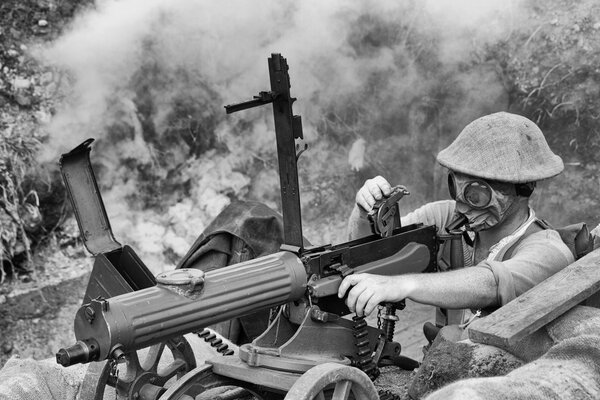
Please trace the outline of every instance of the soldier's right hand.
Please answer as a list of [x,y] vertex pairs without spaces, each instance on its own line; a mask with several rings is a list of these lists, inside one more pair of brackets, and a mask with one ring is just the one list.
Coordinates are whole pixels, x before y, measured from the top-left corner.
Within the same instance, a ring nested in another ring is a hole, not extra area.
[[356,204],[366,212],[370,212],[372,209],[376,201],[390,195],[393,189],[386,179],[381,176],[377,176],[373,178],[366,180],[363,186],[359,190],[356,195]]

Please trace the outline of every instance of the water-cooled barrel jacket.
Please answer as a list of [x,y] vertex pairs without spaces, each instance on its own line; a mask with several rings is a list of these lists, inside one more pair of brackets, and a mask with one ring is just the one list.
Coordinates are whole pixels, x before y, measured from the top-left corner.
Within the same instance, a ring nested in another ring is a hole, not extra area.
[[[546,229],[528,235],[520,239],[516,245],[511,250],[512,254],[503,261],[504,251],[500,251],[494,260],[476,260],[475,265],[491,270],[497,284],[497,307],[504,305],[573,262],[575,258],[556,230]],[[444,200],[426,204],[401,218],[402,225],[406,225],[419,222],[428,225],[437,225],[438,231],[442,229],[454,215],[455,204],[454,200]],[[353,239],[370,234],[370,227],[365,213],[360,211],[356,205],[348,222],[348,229],[349,237]],[[465,244],[465,259],[469,259],[472,255],[472,249]],[[516,242],[508,242],[506,246],[511,246]]]

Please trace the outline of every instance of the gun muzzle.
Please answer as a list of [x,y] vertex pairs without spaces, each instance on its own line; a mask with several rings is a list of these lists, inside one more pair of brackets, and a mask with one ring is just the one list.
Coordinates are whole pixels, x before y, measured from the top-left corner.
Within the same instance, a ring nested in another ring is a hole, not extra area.
[[191,276],[189,283],[183,282],[186,275],[178,270],[173,271],[172,285],[160,284],[170,280],[158,279],[159,284],[153,287],[125,294],[108,299],[95,299],[80,308],[75,318],[75,335],[78,340],[76,344],[57,353],[57,362],[63,365],[70,365],[109,358],[115,349],[130,352],[181,335],[201,329],[213,324],[300,299],[306,292],[307,276],[304,265],[296,255],[290,252],[280,252],[208,272],[199,277]]
[[56,356],[57,363],[65,367],[80,363],[85,363],[97,360],[99,355],[99,347],[97,341],[94,339],[78,340],[75,345],[65,348],[60,349],[57,353]]

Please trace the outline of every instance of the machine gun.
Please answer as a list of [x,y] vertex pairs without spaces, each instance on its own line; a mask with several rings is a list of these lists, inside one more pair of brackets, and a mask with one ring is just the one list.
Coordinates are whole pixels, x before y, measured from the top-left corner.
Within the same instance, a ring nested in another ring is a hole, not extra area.
[[[89,159],[91,139],[61,157],[61,169],[86,247],[97,257],[83,304],[76,314],[74,326],[77,344],[57,351],[57,362],[65,366],[96,361],[91,369],[100,383],[115,387],[119,396],[130,399],[190,399],[221,386],[237,386],[261,399],[314,399],[331,389],[337,396],[352,393],[356,399],[378,399],[372,381],[377,377],[381,363],[399,363],[406,368],[414,368],[418,363],[400,356],[401,345],[393,341],[396,308],[402,308],[404,304],[386,304],[381,327],[369,327],[363,317],[341,318],[351,313],[336,293],[342,280],[347,274],[367,272],[385,275],[435,271],[438,242],[435,226],[418,225],[400,226],[398,201],[409,192],[398,186],[390,197],[379,202],[370,216],[374,235],[337,245],[305,246],[302,233],[295,139],[302,138],[301,118],[293,115],[287,61],[280,54],[273,54],[269,59],[271,91],[261,93],[251,101],[225,107],[228,113],[272,103],[276,129],[284,227],[284,243],[277,253],[206,272],[193,269],[179,269],[161,273],[155,279],[130,247],[121,245],[114,239]],[[206,360],[204,365],[196,366],[191,348],[182,335],[199,331],[210,325],[274,306],[281,306],[278,314],[265,331],[251,343],[242,345],[237,353]],[[166,347],[174,358],[162,372],[158,369],[159,359]],[[92,398],[102,398],[104,388],[92,383],[93,389],[86,391]],[[149,346],[146,362],[140,361],[136,351]]]

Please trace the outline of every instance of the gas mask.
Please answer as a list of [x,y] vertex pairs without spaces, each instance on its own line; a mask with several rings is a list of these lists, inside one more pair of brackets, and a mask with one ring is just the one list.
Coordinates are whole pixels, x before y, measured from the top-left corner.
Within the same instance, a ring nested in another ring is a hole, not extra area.
[[[511,190],[514,192],[514,185],[509,183],[490,183],[482,179],[456,173],[450,171],[448,177],[448,184],[450,195],[456,202],[456,212],[466,216],[468,220],[465,226],[467,230],[476,232],[492,228],[502,221],[516,201],[516,194],[509,194]],[[492,184],[498,186],[495,190],[492,186]]]

